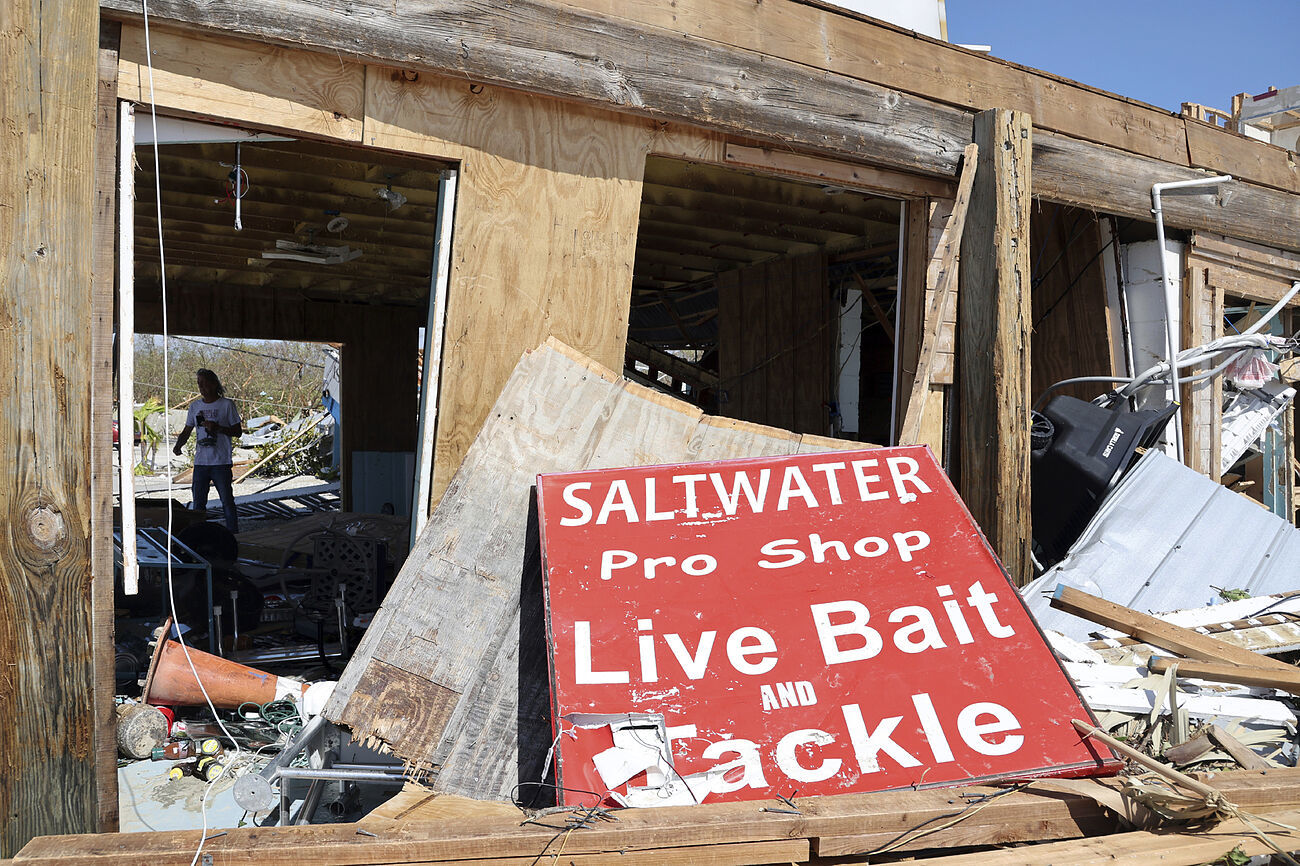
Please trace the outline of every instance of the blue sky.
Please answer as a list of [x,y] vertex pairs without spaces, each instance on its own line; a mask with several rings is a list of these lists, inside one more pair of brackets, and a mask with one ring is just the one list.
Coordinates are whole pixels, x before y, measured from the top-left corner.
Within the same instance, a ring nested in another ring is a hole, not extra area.
[[949,40],[955,43],[992,45],[994,55],[1177,112],[1185,100],[1229,111],[1233,93],[1261,93],[1271,85],[1280,88],[1300,84],[1300,0],[1238,0],[1234,3],[1205,0],[1088,0],[1082,3],[1059,0],[945,0]]

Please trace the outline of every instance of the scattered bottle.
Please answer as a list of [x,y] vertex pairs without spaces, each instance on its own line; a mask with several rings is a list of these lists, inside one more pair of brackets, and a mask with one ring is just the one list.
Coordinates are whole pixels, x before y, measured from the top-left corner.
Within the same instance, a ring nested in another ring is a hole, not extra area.
[[169,742],[152,750],[152,760],[158,761],[165,760],[179,760],[207,755],[213,755],[221,751],[220,742],[214,738],[204,738],[199,740],[188,739]]
[[220,756],[203,756],[196,759],[190,758],[174,765],[168,772],[168,778],[174,781],[189,776],[196,777],[205,782],[210,782],[220,777],[225,769],[225,764],[220,760]]

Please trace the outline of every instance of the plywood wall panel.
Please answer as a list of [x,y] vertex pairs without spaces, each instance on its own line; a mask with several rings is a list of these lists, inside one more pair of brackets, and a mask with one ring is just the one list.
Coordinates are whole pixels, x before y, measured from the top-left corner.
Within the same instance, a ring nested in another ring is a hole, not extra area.
[[433,486],[435,502],[455,471],[521,353],[554,335],[611,368],[622,368],[642,177],[652,129],[647,122],[493,87],[421,76],[412,81],[396,69],[370,68],[367,83],[366,145],[460,160],[461,168],[452,259]]
[[248,42],[196,36],[153,25],[149,33],[152,52],[152,88],[146,59],[144,27],[136,24],[123,24],[118,83],[120,97],[197,117],[235,120],[266,129],[302,132],[347,141],[359,141],[362,127],[365,66],[337,57]]

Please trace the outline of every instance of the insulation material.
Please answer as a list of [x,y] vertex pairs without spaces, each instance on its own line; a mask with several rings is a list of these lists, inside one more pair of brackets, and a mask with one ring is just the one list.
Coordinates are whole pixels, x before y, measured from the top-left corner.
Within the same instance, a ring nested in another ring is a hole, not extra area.
[[1251,446],[1258,442],[1275,418],[1294,401],[1296,390],[1277,381],[1271,381],[1258,388],[1239,392],[1231,396],[1223,410],[1220,473],[1226,473]]

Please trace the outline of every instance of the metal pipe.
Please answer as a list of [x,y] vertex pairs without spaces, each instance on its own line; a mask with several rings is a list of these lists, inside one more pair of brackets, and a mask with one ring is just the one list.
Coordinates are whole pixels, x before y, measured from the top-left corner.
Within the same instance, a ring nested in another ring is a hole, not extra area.
[[322,768],[308,768],[284,767],[278,771],[279,778],[291,780],[304,779],[331,781],[372,782],[390,782],[401,781],[408,777],[406,773],[392,773],[370,770],[345,769],[340,767]]
[[1167,355],[1170,368],[1170,392],[1175,411],[1169,422],[1174,428],[1175,453],[1181,462],[1184,456],[1183,438],[1180,423],[1180,397],[1176,358],[1179,342],[1174,323],[1174,311],[1177,307],[1179,298],[1175,294],[1167,263],[1165,246],[1166,242],[1161,199],[1163,191],[1221,184],[1233,180],[1229,174],[1212,177],[1155,184],[1151,187],[1152,211],[1156,221],[1157,235],[1166,318]]
[[[234,798],[241,808],[254,813],[269,811],[275,803],[275,794],[270,783],[287,764],[291,761],[319,734],[326,722],[324,714],[318,714],[307,723],[280,753],[273,758],[257,773],[239,777],[234,788]],[[283,785],[280,792],[283,799]]]
[[[290,821],[291,824],[300,825],[310,824],[311,820],[319,806],[321,798],[324,792],[326,781],[319,779],[313,779],[296,817]],[[281,776],[281,791],[286,790],[289,779],[284,778],[282,771]]]

